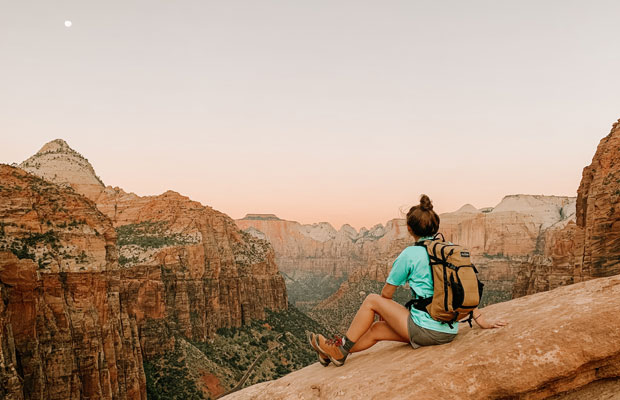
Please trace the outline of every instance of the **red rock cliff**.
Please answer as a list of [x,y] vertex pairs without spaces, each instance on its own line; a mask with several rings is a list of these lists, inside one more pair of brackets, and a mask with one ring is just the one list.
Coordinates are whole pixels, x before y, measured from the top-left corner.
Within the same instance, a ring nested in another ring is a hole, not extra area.
[[119,233],[119,248],[123,269],[123,284],[128,305],[137,318],[146,354],[153,354],[163,347],[160,322],[165,320],[167,327],[195,340],[204,341],[222,327],[240,326],[254,319],[265,318],[264,308],[275,310],[287,309],[286,288],[276,266],[274,252],[267,242],[240,231],[232,219],[224,214],[170,191],[158,196],[141,197],[108,187],[95,199],[98,209],[110,217]]
[[273,250],[267,242],[240,231],[228,216],[173,192],[144,197],[126,193],[119,188],[103,187],[87,160],[68,147],[64,141],[57,140],[46,145],[21,166],[59,185],[45,181],[16,168],[0,165],[0,291],[4,300],[0,313],[0,371],[1,395],[10,398],[144,398],[146,394],[143,360],[172,350],[178,335],[197,341],[205,341],[221,327],[239,326],[265,316],[265,308],[279,310],[287,308],[286,288],[275,264]]
[[615,122],[608,136],[601,140],[590,165],[584,168],[581,182],[577,191],[576,222],[546,232],[544,243],[544,254],[534,260],[521,270],[515,286],[515,296],[523,295],[551,289],[563,285],[594,278],[615,275],[620,273],[620,197],[620,122]]
[[63,189],[12,167],[0,165],[0,290],[2,294],[0,346],[0,393],[5,398],[35,398],[56,399],[79,398],[145,398],[145,379],[136,323],[120,302],[120,274],[116,261],[115,234],[110,221],[97,210],[93,203],[69,189]]

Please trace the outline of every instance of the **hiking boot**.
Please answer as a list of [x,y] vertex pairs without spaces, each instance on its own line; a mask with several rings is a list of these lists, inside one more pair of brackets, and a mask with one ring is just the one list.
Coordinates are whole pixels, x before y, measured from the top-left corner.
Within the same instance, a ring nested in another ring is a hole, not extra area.
[[314,340],[321,353],[329,358],[334,365],[339,366],[343,365],[349,352],[342,348],[344,341],[342,337],[334,336],[334,339],[327,339],[323,336],[319,334],[314,336]]
[[316,342],[316,336],[315,334],[311,332],[307,332],[307,337],[309,342],[313,349],[317,352],[318,360],[323,367],[327,367],[331,361],[328,356],[321,352],[320,347],[319,349],[318,344],[314,343]]

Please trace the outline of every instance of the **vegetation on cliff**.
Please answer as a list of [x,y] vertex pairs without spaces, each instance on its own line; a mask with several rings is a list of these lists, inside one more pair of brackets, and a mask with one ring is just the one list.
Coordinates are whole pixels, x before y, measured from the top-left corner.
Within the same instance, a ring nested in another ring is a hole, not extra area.
[[256,320],[239,328],[220,328],[215,338],[207,342],[190,341],[181,337],[176,337],[174,350],[145,362],[144,367],[147,380],[147,392],[149,399],[200,399],[214,397],[235,386],[258,358],[244,386],[275,379],[316,362],[316,353],[310,349],[306,341],[306,331],[317,331],[326,332],[325,328],[290,304],[289,310],[275,311],[266,310],[267,317],[263,320]]

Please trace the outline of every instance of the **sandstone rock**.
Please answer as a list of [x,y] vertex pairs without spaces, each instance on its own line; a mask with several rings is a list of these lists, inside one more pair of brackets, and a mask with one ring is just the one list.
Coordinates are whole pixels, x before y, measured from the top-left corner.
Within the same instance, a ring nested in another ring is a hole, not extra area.
[[61,187],[12,167],[0,165],[0,290],[7,307],[0,309],[0,319],[3,323],[0,335],[0,380],[7,395],[17,399],[22,392],[26,398],[145,398],[146,394],[142,357],[151,358],[175,347],[175,335],[202,342],[213,336],[218,328],[237,326],[265,316],[265,308],[280,310],[288,308],[284,280],[278,273],[272,248],[267,242],[240,231],[228,216],[171,191],[155,196],[142,197],[93,182],[94,172],[86,160],[61,141],[53,141],[21,166],[65,187]]
[[[619,206],[620,190],[620,123],[615,123],[609,135],[601,140],[591,164],[584,168],[582,180],[578,190],[576,206],[576,223],[557,224],[546,232],[542,241],[544,248],[542,256],[532,259],[527,269],[520,273],[514,292],[515,297],[597,277],[608,276],[620,273],[620,210]],[[564,213],[571,213],[570,209]]]
[[539,399],[584,388],[593,382],[603,383],[620,377],[620,321],[617,317],[617,311],[620,307],[620,276],[615,276],[572,285],[487,307],[482,311],[491,318],[502,318],[511,322],[507,327],[495,330],[484,330],[462,326],[458,336],[451,344],[414,349],[405,344],[383,342],[367,351],[351,355],[343,367],[322,367],[317,363],[277,380],[256,385],[226,397],[232,399],[268,398],[274,399],[391,398],[435,399],[508,398]]
[[582,273],[589,277],[611,276],[620,273],[620,267],[617,262],[620,258],[620,185],[620,120],[613,125],[610,134],[601,140],[590,166],[584,168],[582,181],[578,189],[577,209],[577,226],[583,230],[583,242],[584,250],[581,268]]
[[50,399],[83,398],[145,398],[145,379],[136,322],[120,304],[120,278],[116,259],[115,234],[110,221],[97,210],[94,204],[71,189],[59,187],[12,167],[0,165],[0,290],[2,296],[0,344],[0,379],[7,398],[43,398]]
[[89,198],[94,198],[104,187],[102,180],[95,173],[94,169],[87,159],[77,152],[69,147],[67,143],[61,139],[56,139],[46,144],[35,154],[20,164],[19,167],[26,171],[42,178],[48,181],[64,186],[71,186],[78,192]]
[[[155,341],[143,339],[145,354],[155,354],[161,348],[170,348],[172,341],[162,342],[162,336],[156,333],[162,327],[153,320],[165,319],[171,330],[180,332],[188,338],[203,341],[213,336],[220,327],[239,327],[253,319],[264,318],[264,309],[281,310],[287,307],[286,289],[283,278],[278,272],[273,251],[267,242],[239,230],[230,217],[170,190],[162,195],[140,197],[117,188],[107,187],[95,200],[99,209],[111,219],[119,232],[119,247],[121,256],[133,257],[133,261],[125,262],[123,273],[129,307],[137,312],[136,316],[143,336]],[[144,245],[143,240],[157,240],[156,246]]]
[[0,164],[0,250],[19,252],[22,258],[30,258],[37,264],[39,269],[46,272],[63,272],[100,271],[117,268],[116,259],[116,233],[110,221],[97,210],[96,205],[70,189],[64,189],[16,168]]
[[[144,353],[150,355],[170,349],[174,342],[161,332],[181,332],[190,339],[205,340],[221,327],[239,326],[253,319],[265,317],[264,309],[281,310],[287,307],[286,291],[283,278],[279,275],[272,249],[268,243],[240,231],[228,216],[172,191],[168,191],[158,196],[139,196],[116,187],[104,187],[99,181],[96,190],[89,186],[96,177],[93,167],[80,155],[60,139],[47,144],[36,154],[21,165],[43,178],[62,185],[68,185],[93,201],[93,209],[106,215],[121,235],[117,252],[115,247],[110,247],[110,259],[119,260],[122,268],[131,268],[132,272],[123,270],[123,297],[138,320]],[[114,229],[106,229],[106,239],[116,242],[116,234]],[[84,269],[92,265],[84,263]]]

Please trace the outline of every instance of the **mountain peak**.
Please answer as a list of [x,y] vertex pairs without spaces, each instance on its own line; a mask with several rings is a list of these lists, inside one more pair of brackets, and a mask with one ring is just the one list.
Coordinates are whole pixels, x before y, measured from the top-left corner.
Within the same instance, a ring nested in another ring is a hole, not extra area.
[[62,139],[55,139],[43,145],[39,151],[20,164],[19,167],[24,170],[50,182],[65,186],[70,186],[79,193],[87,197],[92,199],[100,193],[104,186],[103,182],[96,174],[94,168],[86,158],[70,147],[66,141]]
[[75,152],[68,144],[65,140],[61,139],[55,139],[45,144],[36,154],[40,154],[50,152],[55,152],[64,151]]

